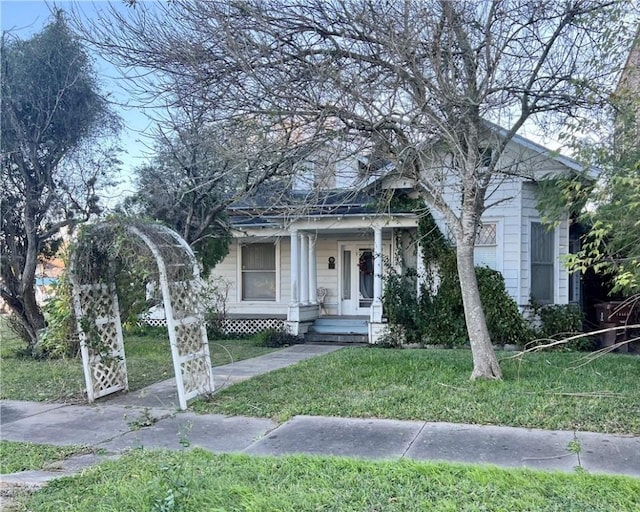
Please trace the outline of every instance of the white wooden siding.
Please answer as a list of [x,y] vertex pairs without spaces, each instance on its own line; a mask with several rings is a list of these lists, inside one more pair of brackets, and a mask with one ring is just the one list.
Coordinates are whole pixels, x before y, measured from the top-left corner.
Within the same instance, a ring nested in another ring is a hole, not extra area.
[[[290,267],[289,244],[286,240],[286,248],[281,240],[276,240],[275,243],[280,243],[280,248],[277,252],[277,259],[276,278],[278,282],[280,300],[274,301],[241,301],[241,276],[240,245],[248,240],[235,239],[231,242],[228,255],[212,270],[210,280],[219,277],[230,282],[231,286],[228,294],[227,313],[232,314],[252,316],[257,315],[275,315],[279,316],[286,315],[290,294]],[[261,240],[254,236],[250,242],[268,241],[273,243],[275,238]]]

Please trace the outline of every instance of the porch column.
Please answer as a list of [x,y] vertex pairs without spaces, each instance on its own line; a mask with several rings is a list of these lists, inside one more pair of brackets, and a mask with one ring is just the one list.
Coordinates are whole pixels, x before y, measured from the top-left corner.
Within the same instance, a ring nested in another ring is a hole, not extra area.
[[299,302],[299,253],[298,230],[292,230],[290,234],[291,247],[290,251],[291,261],[291,305],[296,306]]
[[380,227],[375,227],[374,230],[374,292],[373,303],[380,303],[382,295],[382,281],[383,265],[382,254],[383,250],[382,241],[382,231]]
[[422,286],[425,281],[426,275],[426,269],[424,265],[424,254],[422,245],[419,240],[416,240],[416,260],[417,282],[417,296],[420,297],[421,295]]
[[374,277],[373,300],[370,310],[369,339],[370,342],[374,341],[374,324],[378,324],[382,322],[383,311],[382,310],[382,274],[383,270],[382,259],[382,228],[376,226],[374,229]]
[[300,255],[301,259],[300,274],[300,303],[305,305],[309,304],[309,239],[307,234],[302,234],[300,238]]
[[308,296],[310,304],[317,304],[317,269],[316,248],[316,244],[317,236],[309,234],[308,236],[309,242],[309,294]]

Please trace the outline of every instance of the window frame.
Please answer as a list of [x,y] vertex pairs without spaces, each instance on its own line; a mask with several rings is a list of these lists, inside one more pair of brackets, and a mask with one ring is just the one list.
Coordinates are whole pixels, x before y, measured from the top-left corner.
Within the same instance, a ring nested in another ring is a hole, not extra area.
[[[477,236],[474,245],[474,263],[480,265],[485,265],[497,271],[502,273],[504,269],[504,254],[503,234],[504,218],[496,216],[494,216],[481,220],[481,226],[491,225],[495,225],[495,242],[490,244],[486,243],[479,243]],[[493,266],[482,261],[477,261],[484,259],[479,257],[479,251],[486,250],[492,248],[494,252],[493,259]]]
[[[556,229],[548,230],[543,223],[537,220],[530,223],[529,246],[529,295],[531,300],[536,303],[545,305],[548,304],[554,304],[556,299],[557,286],[556,281],[556,252],[557,248],[556,239]],[[547,261],[541,261],[534,260],[534,230],[534,226],[539,226],[541,231],[545,233],[545,238],[551,243],[550,252],[550,259]],[[548,297],[534,297],[533,291],[533,285],[534,267],[541,268],[546,268],[550,270],[549,275],[549,292]]]
[[[238,246],[239,248],[237,257],[238,275],[238,281],[239,285],[237,289],[238,297],[239,302],[250,303],[250,302],[263,303],[271,303],[278,302],[280,298],[280,240],[272,241],[266,241],[244,242],[239,242]],[[245,297],[245,273],[257,273],[259,272],[268,272],[273,273],[274,279],[274,293],[272,298],[265,298]],[[258,269],[253,269],[245,270],[243,267],[243,257],[244,251],[248,248],[257,245],[271,245],[274,249],[274,270]]]

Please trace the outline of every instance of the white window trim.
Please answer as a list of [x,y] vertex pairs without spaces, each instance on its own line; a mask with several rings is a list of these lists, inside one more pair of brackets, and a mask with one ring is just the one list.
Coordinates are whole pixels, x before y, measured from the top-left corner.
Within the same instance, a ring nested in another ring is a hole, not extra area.
[[[274,241],[268,240],[261,241],[259,240],[244,241],[240,240],[237,241],[236,262],[236,302],[242,304],[254,304],[259,305],[280,303],[281,299],[281,263],[280,238]],[[275,247],[275,282],[276,288],[274,300],[244,300],[242,296],[242,253],[243,247],[253,243],[273,243]]]
[[[553,304],[560,304],[560,281],[561,265],[559,264],[560,258],[560,230],[558,225],[554,229],[554,249],[553,254],[554,274],[553,272],[554,280],[554,290],[553,297],[554,297]],[[567,291],[567,298],[568,296],[568,289]]]
[[504,256],[504,242],[503,231],[504,223],[502,218],[492,217],[480,219],[482,224],[496,224],[496,241],[495,245],[491,244],[487,244],[475,245],[475,247],[496,247],[496,270],[502,273],[504,266],[503,260]]
[[[553,280],[553,300],[552,304],[559,304],[559,298],[560,270],[558,265],[559,255],[560,234],[558,227],[553,227],[553,243],[554,243],[552,260],[553,268],[552,272]],[[532,225],[534,223],[543,225],[541,218],[530,218],[528,225],[528,249],[527,253],[528,267],[528,281],[529,285],[527,301],[528,302],[532,299],[531,295],[532,287],[532,233],[533,232]]]

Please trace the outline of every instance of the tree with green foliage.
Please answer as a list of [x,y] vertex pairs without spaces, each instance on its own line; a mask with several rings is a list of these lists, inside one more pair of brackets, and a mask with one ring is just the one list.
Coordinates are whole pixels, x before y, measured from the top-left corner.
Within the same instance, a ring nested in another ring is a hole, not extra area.
[[99,212],[97,188],[108,179],[117,165],[116,153],[105,137],[116,133],[119,122],[100,93],[89,55],[69,28],[61,11],[56,11],[51,22],[41,32],[26,41],[4,32],[1,44],[1,107],[2,121],[0,141],[0,186],[2,190],[0,244],[0,296],[16,317],[18,330],[32,352],[38,344],[39,333],[45,326],[44,316],[35,298],[35,275],[39,258],[46,258],[55,253],[61,243],[61,229],[72,227]]
[[[568,255],[567,264],[570,270],[585,272],[589,269],[610,277],[613,285],[613,291],[629,296],[640,293],[640,180],[640,86],[640,30],[631,46],[626,65],[622,71],[616,93],[610,97],[607,113],[603,123],[588,119],[572,128],[576,131],[568,133],[579,155],[594,168],[600,169],[598,180],[586,178],[580,175],[548,180],[541,182],[539,204],[549,222],[556,222],[563,211],[570,211],[574,217],[589,228],[581,241],[581,248],[577,253]],[[583,138],[584,133],[596,133],[596,143],[586,143]]]
[[[593,208],[584,211],[579,219],[590,228],[583,237],[581,249],[577,253],[568,255],[567,263],[569,270],[585,272],[590,267],[597,273],[611,276],[614,291],[627,295],[640,294],[640,226],[638,222],[640,218],[640,153],[628,151],[621,153],[604,151],[600,153],[599,163],[603,171],[600,183],[593,185],[589,188]],[[575,187],[575,183],[564,183],[565,187]]]

